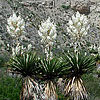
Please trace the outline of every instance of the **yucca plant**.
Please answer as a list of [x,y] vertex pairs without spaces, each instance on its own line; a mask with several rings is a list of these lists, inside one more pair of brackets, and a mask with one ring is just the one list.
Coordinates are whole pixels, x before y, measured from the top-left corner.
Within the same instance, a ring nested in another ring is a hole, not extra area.
[[[37,75],[38,75],[39,65],[39,61],[37,56],[36,53],[25,53],[18,55],[14,55],[16,56],[11,58],[9,63],[9,67],[11,67],[13,71],[20,73],[22,77],[22,87],[21,96],[21,100],[26,100],[26,98],[29,98],[29,100],[36,100],[36,98],[38,98],[36,94],[38,92],[39,94],[39,86],[35,79],[36,79]],[[42,99],[40,95],[39,98],[41,98],[40,100]]]
[[40,74],[41,78],[44,82],[45,83],[44,92],[46,95],[46,100],[59,100],[57,99],[58,97],[56,93],[56,80],[61,77],[62,77],[67,68],[66,66],[65,68],[65,63],[60,61],[60,60],[56,58],[48,59],[48,60],[44,58],[42,58],[40,64]]
[[72,53],[65,54],[65,56],[63,60],[68,63],[70,63],[67,65],[71,68],[68,70],[67,76],[66,74],[67,80],[68,80],[66,85],[65,86],[65,95],[70,95],[71,98],[75,100],[80,100],[87,99],[88,95],[88,94],[85,87],[83,82],[81,78],[81,77],[83,74],[87,74],[92,72],[95,66],[96,65],[94,56],[89,55],[85,55],[85,53],[79,52],[81,53],[77,53],[71,54]]

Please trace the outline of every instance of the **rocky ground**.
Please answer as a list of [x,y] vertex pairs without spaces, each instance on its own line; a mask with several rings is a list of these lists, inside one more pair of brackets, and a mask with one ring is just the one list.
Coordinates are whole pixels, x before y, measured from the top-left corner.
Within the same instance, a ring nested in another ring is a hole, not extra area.
[[[25,29],[26,35],[21,37],[23,41],[27,41],[26,44],[30,42],[34,47],[35,48],[43,48],[39,46],[41,45],[40,40],[38,33],[38,26],[40,25],[41,21],[46,20],[49,16],[57,25],[57,31],[58,35],[57,40],[55,44],[57,44],[58,49],[61,48],[66,48],[66,44],[67,46],[69,42],[69,39],[67,35],[67,29],[66,29],[68,21],[75,12],[78,11],[83,14],[85,14],[89,18],[91,26],[91,28],[89,32],[90,35],[91,33],[91,37],[89,41],[91,41],[91,43],[96,43],[97,47],[100,46],[100,38],[99,40],[100,34],[100,0],[0,0],[0,30],[1,40],[4,41],[0,44],[11,44],[12,39],[7,32],[6,27],[7,23],[7,19],[12,13],[12,11],[14,11],[19,14],[23,17],[26,23],[26,31]],[[4,47],[3,49],[5,49]]]

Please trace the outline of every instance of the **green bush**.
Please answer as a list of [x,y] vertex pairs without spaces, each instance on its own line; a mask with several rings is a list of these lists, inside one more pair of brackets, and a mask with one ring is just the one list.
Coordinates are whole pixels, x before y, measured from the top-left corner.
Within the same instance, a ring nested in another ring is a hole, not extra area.
[[89,100],[100,100],[100,78],[99,78],[92,74],[88,74],[90,75],[85,75],[82,77],[84,81],[84,83],[87,89],[89,97]]
[[20,97],[21,83],[20,81],[19,83],[19,79],[6,76],[3,75],[0,79],[0,100],[20,100],[20,98],[18,97]]
[[[4,74],[4,72],[2,72],[2,78],[0,75],[0,100],[20,100],[19,97],[20,97],[21,85],[21,80],[20,82],[18,78],[9,77]],[[82,78],[87,89],[89,96],[89,100],[99,100],[100,98],[100,78],[94,77],[93,74],[88,74],[90,75],[83,75],[83,76]],[[59,99],[57,100],[66,100],[66,99],[63,94],[62,94],[58,92],[58,97]],[[57,91],[59,91],[58,89]]]
[[5,66],[6,63],[9,59],[8,54],[6,53],[2,54],[0,54],[0,68]]
[[66,10],[68,10],[70,7],[70,5],[62,5],[61,7]]

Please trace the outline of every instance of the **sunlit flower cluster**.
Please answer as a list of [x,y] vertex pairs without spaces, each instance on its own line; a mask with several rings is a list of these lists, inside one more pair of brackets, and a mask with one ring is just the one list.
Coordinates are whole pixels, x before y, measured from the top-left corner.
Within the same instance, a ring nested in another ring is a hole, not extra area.
[[80,39],[82,37],[87,35],[88,33],[89,28],[90,28],[89,24],[88,19],[85,15],[81,15],[78,11],[75,16],[74,14],[71,19],[71,21],[70,19],[68,25],[67,30],[69,34],[70,35],[71,35],[73,39]]
[[97,48],[95,44],[94,44],[90,46],[89,45],[89,50],[96,50]]
[[48,18],[44,23],[43,21],[39,27],[39,29],[38,33],[41,38],[42,38],[42,42],[46,43],[47,44],[53,45],[54,40],[55,40],[57,35],[56,30],[56,26],[52,21],[51,23],[50,18]]
[[7,28],[8,33],[13,37],[17,37],[21,35],[23,32],[25,27],[25,23],[23,19],[22,20],[20,16],[17,17],[15,13],[13,11],[13,15],[8,18],[7,23],[8,23]]
[[53,54],[49,46],[47,46],[46,48],[45,46],[45,51],[46,57],[52,59],[53,55]]
[[100,47],[98,47],[98,53],[100,56]]
[[21,47],[19,42],[15,48],[13,46],[12,49],[12,56],[14,56],[18,54],[23,54],[23,50],[25,49],[27,49],[22,46]]
[[48,57],[52,58],[52,54],[51,49],[55,40],[57,36],[56,30],[56,26],[52,21],[51,23],[50,18],[48,18],[44,23],[43,21],[39,27],[39,29],[38,33],[42,40],[42,41],[45,45],[45,52],[48,59]]
[[27,47],[27,48],[22,45],[21,46],[19,42],[15,48],[13,46],[12,49],[12,56],[18,55],[19,54],[23,54],[25,52],[23,51],[29,50],[33,47],[32,46],[30,43]]

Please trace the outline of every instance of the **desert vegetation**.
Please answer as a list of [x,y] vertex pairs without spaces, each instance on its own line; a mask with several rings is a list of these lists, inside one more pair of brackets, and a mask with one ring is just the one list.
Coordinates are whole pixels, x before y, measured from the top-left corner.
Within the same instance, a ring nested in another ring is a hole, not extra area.
[[[66,1],[62,0],[62,2],[58,0],[48,1],[34,1],[14,0],[1,0],[0,17],[0,75],[0,100],[100,100],[100,94],[99,89],[100,91],[100,57],[100,32],[99,34],[100,29],[97,23],[98,23],[91,15],[94,10],[100,5],[96,0],[96,5],[95,9],[90,10],[89,2],[78,2]],[[91,0],[91,6],[93,3]],[[73,7],[72,4],[76,4]]]

